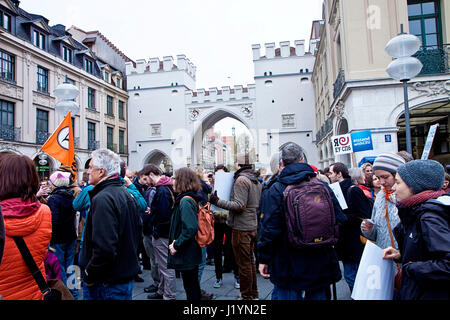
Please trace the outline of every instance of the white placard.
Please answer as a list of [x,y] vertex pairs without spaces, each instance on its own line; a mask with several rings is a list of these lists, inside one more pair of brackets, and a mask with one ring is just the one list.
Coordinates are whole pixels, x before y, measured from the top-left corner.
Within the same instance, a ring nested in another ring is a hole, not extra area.
[[[230,201],[231,193],[234,182],[234,173],[232,172],[217,172],[215,173],[214,184],[214,191],[217,191],[217,196],[222,200]],[[215,207],[214,205],[210,208],[213,210],[223,210],[223,209]]]
[[394,289],[394,278],[396,270],[392,259],[382,259],[383,249],[374,244],[370,241],[367,241],[365,246],[356,277],[353,291],[351,297],[355,300],[392,300]]
[[335,195],[338,200],[342,210],[344,210],[348,208],[346,201],[341,188],[339,182],[336,182],[329,185],[330,187],[333,191]]
[[430,151],[433,144],[433,141],[439,124],[435,124],[430,127],[426,142],[424,148],[422,155],[421,160],[427,160],[429,156]]

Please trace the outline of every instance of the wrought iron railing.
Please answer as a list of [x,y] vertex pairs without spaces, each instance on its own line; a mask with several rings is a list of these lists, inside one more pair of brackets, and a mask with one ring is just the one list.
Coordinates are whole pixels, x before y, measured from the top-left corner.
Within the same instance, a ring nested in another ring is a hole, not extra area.
[[345,75],[344,70],[341,69],[334,84],[333,85],[334,88],[333,93],[333,97],[336,98],[341,92],[345,84]]
[[423,66],[420,75],[442,74],[450,72],[449,56],[450,50],[450,44],[445,44],[441,46],[430,46],[422,47],[414,56],[422,62]]
[[322,140],[333,128],[333,123],[331,118],[328,118],[316,134],[316,141],[318,142]]
[[124,145],[120,145],[119,143],[119,154],[128,154],[128,146]]
[[100,142],[98,141],[92,140],[88,140],[88,150],[92,150],[90,151],[96,150],[100,148]]
[[45,143],[51,135],[52,134],[47,131],[37,130],[36,133],[36,144],[41,145]]
[[6,125],[0,125],[0,139],[10,141],[20,141],[21,135],[21,128],[16,128],[12,126]]

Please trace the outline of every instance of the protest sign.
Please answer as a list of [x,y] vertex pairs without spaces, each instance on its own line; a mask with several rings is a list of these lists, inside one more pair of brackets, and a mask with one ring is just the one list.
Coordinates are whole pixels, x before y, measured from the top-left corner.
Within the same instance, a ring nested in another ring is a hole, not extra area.
[[351,297],[355,300],[392,300],[394,289],[394,278],[396,270],[393,261],[390,259],[382,259],[383,249],[374,244],[370,241],[367,241],[360,262]]
[[353,152],[350,133],[338,136],[334,136],[331,138],[333,146],[333,150],[335,155],[339,155],[351,153]]
[[339,182],[336,182],[329,185],[330,187],[333,191],[336,197],[337,198],[342,209],[343,210],[347,209],[348,207],[344,196],[341,188]]
[[429,155],[433,142],[436,133],[437,127],[438,129],[439,124],[436,124],[431,126],[428,134],[424,149],[422,155],[421,160],[427,160],[429,156]]
[[[230,172],[217,172],[215,173],[214,184],[214,190],[217,191],[217,196],[222,200],[224,200],[229,201],[231,196],[231,192],[234,182],[234,173]],[[213,205],[211,207],[212,210],[224,210]]]
[[373,150],[373,146],[372,141],[371,132],[372,131],[368,130],[367,131],[363,131],[357,132],[352,133],[351,136],[353,152],[359,152],[364,151]]

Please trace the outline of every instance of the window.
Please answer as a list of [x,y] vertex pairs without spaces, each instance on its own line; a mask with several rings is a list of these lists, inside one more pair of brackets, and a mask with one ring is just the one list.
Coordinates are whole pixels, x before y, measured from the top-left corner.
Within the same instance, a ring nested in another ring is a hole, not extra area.
[[96,142],[96,134],[95,123],[91,122],[88,122],[88,148],[89,150],[93,150],[97,149]]
[[282,128],[295,128],[295,114],[284,114],[286,115],[282,115]]
[[63,60],[69,63],[72,63],[72,50],[64,46],[63,46],[62,50],[63,52],[62,57],[63,55]]
[[121,79],[117,78],[116,81],[116,86],[119,88],[121,88]]
[[49,90],[48,85],[48,70],[38,66],[37,69],[37,91],[45,93],[48,93]]
[[105,71],[104,74],[104,80],[105,82],[109,82],[109,72]]
[[48,127],[48,122],[49,112],[44,110],[38,109],[36,109],[36,144],[44,144],[47,140],[49,136]]
[[124,102],[119,100],[118,105],[118,109],[119,119],[124,120],[125,120],[124,113]]
[[125,141],[125,131],[123,130],[119,130],[119,153],[121,154],[125,153],[125,147],[124,149]]
[[87,59],[85,59],[85,71],[91,74],[93,74],[93,62]]
[[113,110],[113,97],[112,97],[108,95],[107,98],[107,114],[110,115],[114,115]]
[[95,110],[96,109],[95,100],[95,89],[88,87],[88,108],[91,109]]
[[114,149],[113,141],[114,141],[113,137],[114,129],[111,127],[107,127],[107,148],[111,150],[112,151],[117,152]]
[[442,38],[440,12],[440,1],[421,0],[408,0],[408,16],[410,33],[415,35],[422,41],[423,47],[436,47],[442,44]]
[[11,32],[11,16],[5,13],[0,11],[0,26],[7,30],[7,31]]
[[5,126],[14,127],[14,104],[10,102],[2,100],[0,100],[0,126],[3,127]]
[[16,137],[14,127],[14,104],[8,101],[0,100],[0,139],[14,141]]
[[73,137],[75,137],[75,118],[71,117],[71,121],[72,129]]
[[9,54],[0,50],[0,78],[4,80],[11,81],[15,81],[15,56]]
[[45,35],[35,30],[34,32],[33,30],[33,44],[37,47],[44,50],[46,49],[46,39]]

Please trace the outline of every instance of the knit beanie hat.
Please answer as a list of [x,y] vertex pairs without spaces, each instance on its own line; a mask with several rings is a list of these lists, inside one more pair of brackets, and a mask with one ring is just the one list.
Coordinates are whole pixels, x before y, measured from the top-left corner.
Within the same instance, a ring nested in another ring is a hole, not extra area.
[[443,166],[439,162],[432,160],[415,160],[407,163],[398,167],[397,172],[405,183],[411,188],[414,194],[416,194],[426,190],[434,190],[436,191],[442,188],[444,181],[445,172]]
[[70,173],[66,172],[56,171],[50,177],[50,182],[56,187],[68,187],[70,182]]
[[405,160],[401,157],[393,153],[384,153],[377,156],[373,164],[372,171],[379,170],[384,170],[389,172],[395,175],[399,166],[405,164]]

